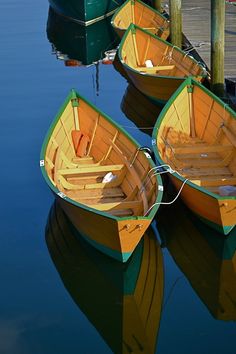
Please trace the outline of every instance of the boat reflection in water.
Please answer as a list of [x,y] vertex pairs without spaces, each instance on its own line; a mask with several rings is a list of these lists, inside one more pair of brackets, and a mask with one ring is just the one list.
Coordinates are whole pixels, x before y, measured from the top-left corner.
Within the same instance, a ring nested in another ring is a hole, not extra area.
[[117,35],[112,28],[110,21],[112,17],[108,17],[89,26],[84,26],[69,20],[64,17],[59,15],[50,7],[48,12],[47,29],[47,36],[49,41],[52,45],[52,53],[56,55],[57,58],[63,60],[66,66],[87,66],[103,60],[104,64],[112,62],[108,59],[113,59],[119,39]]
[[179,267],[186,277],[195,291],[206,306],[214,318],[227,321],[236,320],[236,230],[231,231],[226,238],[203,223],[184,206],[180,200],[170,208],[169,207],[162,211],[162,215],[158,219],[158,230],[164,246],[166,246],[178,267]]
[[161,111],[160,107],[156,105],[137,89],[134,85],[130,83],[127,87],[121,103],[121,109],[128,119],[132,121],[141,131],[151,136],[152,136],[152,132],[157,119]]
[[52,259],[66,288],[75,302],[97,330],[114,353],[143,353],[150,354],[155,353],[158,332],[161,314],[163,291],[163,263],[161,249],[152,231],[147,232],[129,260],[124,264],[104,255],[89,245],[77,234],[58,204],[54,203],[49,214],[46,230],[46,241]]

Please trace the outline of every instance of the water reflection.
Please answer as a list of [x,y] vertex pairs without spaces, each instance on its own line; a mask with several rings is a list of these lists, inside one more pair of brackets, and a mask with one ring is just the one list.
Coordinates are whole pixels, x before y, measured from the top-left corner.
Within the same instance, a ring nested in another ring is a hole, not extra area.
[[161,216],[159,213],[158,226],[158,230],[163,242],[163,246],[166,246],[177,265],[185,275],[193,288],[210,312],[216,319],[223,320],[236,320],[236,232],[234,229],[226,238],[198,220],[183,204],[180,200],[176,204],[163,210]]
[[124,264],[102,254],[85,242],[79,236],[75,237],[75,231],[58,204],[54,203],[49,214],[46,230],[46,242],[53,261],[66,288],[75,302],[93,325],[114,353],[144,353],[151,354],[155,352],[161,312],[163,291],[163,268],[161,248],[151,230],[145,235],[128,262]]
[[128,119],[132,121],[140,130],[149,135],[152,136],[152,131],[158,117],[161,111],[161,108],[155,104],[139,91],[138,91],[136,87],[129,83],[126,90],[121,103],[121,109]]
[[116,48],[119,42],[119,39],[112,28],[110,23],[111,17],[106,18],[95,23],[89,26],[84,26],[69,20],[64,17],[59,15],[50,7],[48,12],[47,29],[47,36],[49,41],[52,45],[52,53],[56,55],[57,58],[63,60],[66,66],[80,66],[93,64],[99,61],[105,57],[109,57],[113,53],[112,50]]

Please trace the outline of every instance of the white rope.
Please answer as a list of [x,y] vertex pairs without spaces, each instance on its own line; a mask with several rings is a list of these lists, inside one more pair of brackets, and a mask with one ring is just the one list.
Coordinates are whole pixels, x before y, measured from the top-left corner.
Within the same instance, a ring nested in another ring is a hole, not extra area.
[[[146,212],[144,215],[145,216],[151,211],[154,206],[159,205],[170,205],[174,203],[176,201],[180,194],[184,186],[189,179],[187,177],[183,182],[177,194],[173,200],[169,202],[157,202],[152,205]],[[154,176],[160,174],[158,175],[165,173],[172,173],[170,174],[176,173],[180,176],[182,177],[180,173],[177,171],[172,169],[168,164],[163,164],[165,165],[156,166],[150,170],[147,176],[148,176],[151,171],[159,168],[166,167],[169,169],[162,171],[159,172],[157,171],[154,172],[150,178]]]
[[145,216],[149,213],[154,206],[159,205],[168,205],[172,204],[176,201],[180,194],[185,184],[188,180],[189,179],[185,179],[183,182],[183,183],[176,196],[172,201],[168,202],[158,202],[153,204],[147,211],[144,215]]

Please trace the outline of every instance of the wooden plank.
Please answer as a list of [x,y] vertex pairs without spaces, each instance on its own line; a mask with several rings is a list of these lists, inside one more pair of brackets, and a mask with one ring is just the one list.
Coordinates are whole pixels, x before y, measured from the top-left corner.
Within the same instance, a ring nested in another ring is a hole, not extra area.
[[180,160],[183,169],[184,168],[200,168],[209,167],[213,168],[220,167],[224,167],[228,165],[229,164],[229,160],[227,159],[220,160],[218,159],[216,160],[204,158],[204,159],[185,160]]
[[196,153],[201,154],[213,152],[223,152],[227,151],[232,150],[232,146],[230,145],[209,145],[205,146],[199,145],[192,145],[194,146],[176,147],[172,146],[172,149],[173,153],[178,154],[186,154],[191,153],[189,154]]
[[130,163],[126,157],[122,152],[117,146],[116,144],[111,141],[110,141],[115,151],[119,153],[119,154],[133,178],[138,187],[141,191],[141,193],[140,193],[143,203],[144,215],[148,209],[148,202],[146,194],[146,190],[142,183],[139,176],[134,168],[135,167],[130,168]]
[[133,211],[130,209],[126,209],[128,210],[113,210],[109,211],[109,213],[115,216],[123,217],[124,216],[131,216],[133,215]]
[[187,178],[191,178],[195,176],[197,177],[195,178],[203,178],[203,176],[225,176],[225,178],[232,175],[228,168],[224,167],[219,167],[221,168],[195,168],[183,169],[185,175],[189,177]]
[[99,166],[101,165],[91,166],[87,167],[86,164],[84,167],[80,168],[66,169],[62,169],[58,170],[58,173],[65,176],[70,175],[74,175],[99,173],[112,172],[121,171],[124,167],[123,163],[119,165],[107,165]]
[[111,197],[109,198],[125,197],[124,193],[123,193],[122,189],[117,187],[118,188],[107,188],[87,189],[82,189],[74,191],[71,191],[67,193],[67,196],[72,198],[76,198],[81,200],[86,199],[97,199],[98,197],[103,198]]
[[143,71],[151,74],[157,73],[155,72],[160,71],[173,70],[175,66],[176,65],[166,65],[164,66],[165,65],[161,66],[145,67],[139,67],[135,68],[135,70],[139,71]]
[[99,197],[93,198],[95,197],[80,198],[79,196],[70,198],[78,202],[88,206],[91,206],[99,204],[100,206],[101,202],[103,204],[115,203],[119,203],[123,201],[123,198],[119,197]]
[[122,209],[134,209],[139,207],[142,205],[142,201],[123,201],[125,202],[107,203],[88,204],[87,205],[93,208],[97,209],[101,211],[107,211],[111,209],[119,210]]
[[[61,175],[60,175],[58,179],[59,179],[61,184],[65,189],[70,190],[89,190],[93,191],[97,189],[103,189],[117,187],[122,183],[120,182],[119,177],[114,181],[113,181],[106,183],[99,182],[95,183],[94,178],[92,180],[91,177],[85,178],[83,178],[78,181],[78,178],[74,179],[69,179],[71,180],[78,183],[72,183],[67,180]],[[91,181],[92,183],[87,183]]]
[[96,118],[96,120],[92,134],[92,136],[90,142],[88,151],[87,155],[89,155],[92,147],[95,135],[97,128],[100,115],[99,113]]
[[79,164],[80,163],[90,162],[93,161],[93,157],[89,156],[84,156],[86,157],[74,157],[73,156],[72,161]]
[[[181,64],[181,63],[178,62],[172,58],[172,60],[177,68],[185,75],[182,76],[186,75],[184,76],[190,76],[191,72],[191,70],[188,70],[184,68]],[[178,76],[180,76],[179,74]]]
[[228,139],[235,148],[236,146],[236,137],[234,133],[228,128],[224,125],[222,125],[221,129],[222,129]]
[[[196,49],[199,54],[203,59],[208,67],[210,68],[211,64],[211,57],[210,53],[211,49],[210,45],[211,37],[211,29],[209,19],[211,15],[211,2],[203,0],[190,0],[186,1],[182,1],[183,19],[183,32]],[[224,71],[225,77],[236,76],[236,67],[234,63],[236,62],[236,53],[235,30],[235,25],[236,7],[226,3],[225,24],[225,54]]]
[[67,176],[67,181],[75,185],[83,185],[83,188],[86,189],[101,188],[102,185],[107,188],[108,187],[112,187],[119,186],[122,182],[126,173],[126,169],[123,169],[119,174],[116,179],[115,178],[112,182],[102,183],[102,178],[103,180],[104,173],[96,174],[92,175],[90,174],[84,175],[86,174]]
[[208,186],[220,186],[229,185],[233,186],[236,185],[236,177],[232,177],[218,176],[214,177],[216,178],[210,177],[212,178],[196,179],[191,179],[190,181],[198,185],[199,186],[207,187]]

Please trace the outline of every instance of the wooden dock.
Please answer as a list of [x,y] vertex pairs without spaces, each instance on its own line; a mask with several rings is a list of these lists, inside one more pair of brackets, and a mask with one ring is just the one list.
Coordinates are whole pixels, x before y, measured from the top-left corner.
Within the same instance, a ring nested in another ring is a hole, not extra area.
[[[210,58],[211,50],[211,0],[182,0],[182,10],[183,32],[205,62],[209,69],[211,66]],[[236,6],[231,4],[226,3],[225,17],[225,78],[232,77],[236,77]],[[169,5],[169,1],[164,1],[162,5]]]

